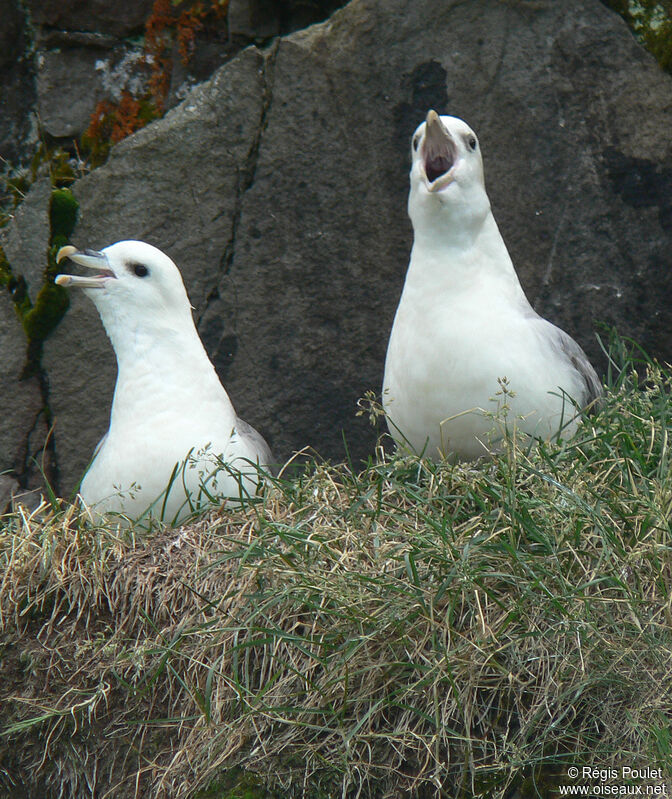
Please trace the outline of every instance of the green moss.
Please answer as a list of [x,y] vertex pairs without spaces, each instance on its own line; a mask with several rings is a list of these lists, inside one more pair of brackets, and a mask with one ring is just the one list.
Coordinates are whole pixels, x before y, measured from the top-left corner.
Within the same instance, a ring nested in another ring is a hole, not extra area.
[[56,256],[58,249],[69,241],[76,225],[78,213],[78,203],[71,191],[67,188],[53,189],[49,210],[50,226],[50,237],[44,274],[44,282],[38,293],[34,305],[30,299],[24,277],[15,275],[4,252],[0,246],[0,285],[10,292],[18,316],[22,324],[28,343],[28,361],[26,368],[28,372],[36,371],[39,367],[42,343],[58,324],[69,306],[69,296],[67,291],[54,283],[54,278],[58,271]]
[[7,289],[13,276],[12,273],[11,268],[5,254],[4,250],[0,244],[0,286]]
[[14,212],[21,203],[32,185],[40,174],[47,170],[53,187],[58,188],[70,185],[76,178],[71,159],[71,154],[59,147],[54,150],[49,149],[42,141],[34,151],[27,167],[19,166],[5,162],[0,177],[0,227],[5,226],[13,217]]
[[62,149],[58,149],[50,154],[49,161],[50,174],[52,185],[56,187],[68,185],[74,182],[76,176],[72,167],[70,154]]
[[29,313],[32,308],[32,304],[29,297],[25,280],[22,276],[17,277],[13,277],[8,286],[14,303],[17,314],[22,323],[25,316]]
[[50,206],[50,226],[51,232],[50,241],[51,245],[61,246],[69,241],[76,225],[78,213],[78,203],[71,191],[67,188],[53,189]]
[[59,147],[52,150],[42,141],[32,155],[30,162],[30,183],[34,182],[42,169],[46,166],[53,186],[58,187],[71,184],[77,178],[71,165],[71,154]]
[[32,309],[32,304],[28,296],[25,280],[21,276],[17,277],[14,275],[3,248],[0,245],[0,286],[10,293],[14,304],[17,315],[23,324],[23,317]]
[[101,139],[87,131],[80,138],[79,146],[82,153],[84,153],[88,161],[94,169],[105,163],[108,157],[112,144],[109,137]]
[[57,250],[69,241],[76,225],[78,213],[78,203],[71,191],[66,188],[52,190],[49,214],[50,222],[50,245],[47,251],[47,263],[45,271],[45,281],[38,294],[34,306],[18,308],[29,343],[33,344],[44,341],[60,322],[69,305],[69,297],[67,291],[53,282],[58,270],[56,259]]
[[49,279],[42,287],[37,296],[35,305],[23,315],[22,322],[29,342],[42,342],[56,327],[65,313],[69,305],[69,298],[66,290]]
[[147,124],[161,117],[161,113],[157,109],[153,99],[145,99],[140,101],[140,106],[138,114],[138,118]]

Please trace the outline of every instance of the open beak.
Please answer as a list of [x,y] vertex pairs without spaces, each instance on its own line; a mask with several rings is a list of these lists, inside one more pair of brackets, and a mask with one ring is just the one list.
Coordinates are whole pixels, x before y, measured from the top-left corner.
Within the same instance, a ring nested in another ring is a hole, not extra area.
[[457,147],[451,136],[442,123],[440,118],[434,110],[429,110],[425,122],[425,132],[422,147],[422,163],[424,170],[427,188],[431,192],[439,191],[451,183],[454,179],[453,170],[457,157]]
[[56,275],[55,281],[57,285],[65,287],[98,288],[103,288],[107,279],[116,279],[115,273],[110,269],[107,257],[104,253],[88,249],[79,251],[71,245],[60,247],[56,257],[57,264],[67,257],[74,262],[97,272],[95,276],[87,277],[65,274]]

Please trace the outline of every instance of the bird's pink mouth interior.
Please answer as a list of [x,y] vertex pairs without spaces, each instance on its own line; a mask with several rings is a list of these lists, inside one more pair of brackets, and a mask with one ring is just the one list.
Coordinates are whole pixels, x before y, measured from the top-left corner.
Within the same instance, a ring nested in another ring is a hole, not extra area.
[[438,178],[450,171],[454,163],[449,153],[432,154],[432,157],[426,157],[425,162],[425,173],[429,182],[432,183]]
[[440,190],[450,183],[452,178],[451,171],[454,167],[458,156],[458,152],[456,144],[437,116],[429,114],[426,126],[422,149],[422,158],[425,175],[430,191],[436,191]]

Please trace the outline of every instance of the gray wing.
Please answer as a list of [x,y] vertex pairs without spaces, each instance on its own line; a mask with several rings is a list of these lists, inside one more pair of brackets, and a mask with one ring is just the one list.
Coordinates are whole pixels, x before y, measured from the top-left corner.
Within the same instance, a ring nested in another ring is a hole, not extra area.
[[255,449],[258,454],[259,462],[261,466],[267,468],[274,476],[276,471],[273,466],[274,460],[270,449],[264,438],[248,423],[239,417],[236,417],[235,428],[241,438],[247,441],[251,447]]
[[581,395],[573,398],[584,408],[597,400],[603,395],[602,383],[584,351],[571,336],[561,329],[548,323],[553,329],[553,347],[558,350],[562,357],[571,364],[578,373],[580,377],[583,389]]
[[79,491],[84,480],[86,476],[104,445],[109,435],[109,430],[99,441],[95,448],[93,453],[82,474],[76,487],[77,491]]
[[89,465],[90,465],[97,456],[104,445],[107,439],[109,434],[109,430],[99,441],[95,448]]

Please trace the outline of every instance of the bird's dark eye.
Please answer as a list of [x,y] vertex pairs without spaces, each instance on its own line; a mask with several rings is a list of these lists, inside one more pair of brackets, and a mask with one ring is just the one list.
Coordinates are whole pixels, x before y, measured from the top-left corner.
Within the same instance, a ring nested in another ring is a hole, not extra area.
[[413,138],[412,142],[413,150],[417,151],[419,143],[420,138],[419,134],[416,134]]
[[473,151],[475,151],[477,147],[477,141],[475,137],[471,135],[468,139],[468,144],[469,148]]
[[140,263],[131,263],[127,265],[130,272],[131,271],[137,276],[142,278],[149,274],[149,270],[144,264]]

